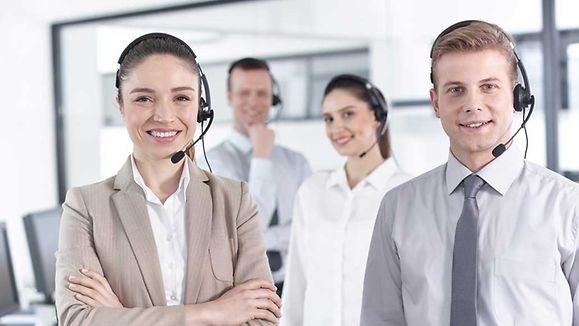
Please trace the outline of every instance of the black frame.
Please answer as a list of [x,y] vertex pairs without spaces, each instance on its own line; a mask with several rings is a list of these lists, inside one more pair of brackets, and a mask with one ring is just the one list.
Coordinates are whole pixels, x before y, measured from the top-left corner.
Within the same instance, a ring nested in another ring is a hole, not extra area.
[[19,310],[20,307],[19,302],[18,290],[17,285],[15,279],[13,262],[11,256],[6,224],[5,222],[0,222],[0,232],[4,239],[4,245],[6,249],[6,253],[8,262],[9,275],[14,291],[14,303],[3,307],[0,305],[0,317],[15,311]]
[[117,14],[97,16],[74,20],[70,20],[53,23],[51,27],[52,67],[53,72],[54,112],[55,142],[57,162],[57,185],[58,203],[64,202],[66,193],[66,167],[65,154],[66,150],[64,142],[64,122],[62,108],[63,101],[62,86],[62,77],[61,73],[62,65],[62,56],[60,52],[61,46],[61,30],[66,27],[72,25],[80,25],[88,23],[98,22],[123,18],[142,16],[153,14],[173,12],[183,10],[212,7],[237,3],[263,1],[264,0],[215,0],[178,5],[161,7],[143,10],[131,11]]

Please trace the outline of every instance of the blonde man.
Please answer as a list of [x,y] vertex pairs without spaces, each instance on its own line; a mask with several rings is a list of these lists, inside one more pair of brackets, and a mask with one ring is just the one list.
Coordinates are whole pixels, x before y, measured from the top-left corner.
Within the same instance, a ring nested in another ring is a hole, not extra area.
[[[510,37],[499,26],[479,21],[464,21],[451,26],[436,39],[431,54],[433,87],[430,91],[432,106],[450,140],[450,151],[447,163],[392,190],[384,198],[377,217],[367,263],[360,325],[579,325],[578,305],[573,301],[579,277],[579,266],[576,262],[578,244],[579,210],[579,186],[557,174],[525,160],[522,153],[512,143],[513,111],[522,111],[534,102],[526,79],[524,86],[517,84],[517,64],[525,80],[524,68],[518,59]],[[523,112],[523,122],[530,117]]]

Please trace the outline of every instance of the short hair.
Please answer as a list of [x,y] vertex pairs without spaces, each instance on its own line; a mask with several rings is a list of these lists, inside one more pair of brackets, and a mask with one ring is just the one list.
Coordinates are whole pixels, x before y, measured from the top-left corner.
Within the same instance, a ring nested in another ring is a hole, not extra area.
[[234,69],[239,69],[247,71],[250,70],[264,70],[269,74],[273,82],[273,77],[270,70],[268,63],[264,60],[256,58],[251,57],[247,57],[238,60],[234,62],[229,66],[227,80],[227,91],[231,90],[231,75]]
[[431,63],[432,81],[435,89],[436,87],[436,76],[435,69],[440,58],[444,55],[449,53],[464,52],[471,52],[492,49],[497,50],[505,56],[510,67],[510,74],[513,82],[517,81],[517,69],[516,58],[513,51],[514,41],[510,35],[497,25],[481,21],[475,21],[465,26],[455,29],[444,35],[440,36],[433,45],[432,50]]

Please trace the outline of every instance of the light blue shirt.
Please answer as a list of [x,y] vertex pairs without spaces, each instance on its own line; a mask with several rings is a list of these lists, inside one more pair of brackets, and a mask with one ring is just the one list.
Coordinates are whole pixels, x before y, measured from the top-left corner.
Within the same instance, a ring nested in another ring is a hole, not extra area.
[[[249,138],[234,130],[227,140],[208,151],[207,156],[212,169],[215,174],[237,180],[249,182],[250,192],[258,207],[267,250],[273,250],[280,251],[282,258],[282,267],[278,271],[273,273],[273,278],[276,283],[284,280],[285,262],[287,258],[293,212],[294,199],[300,185],[311,173],[310,166],[302,154],[278,145],[274,147],[269,159],[253,158],[252,153],[252,145]],[[278,212],[278,225],[269,226],[276,207]],[[201,154],[197,159],[199,166],[204,169],[208,170],[204,159]]]
[[[579,222],[579,185],[545,168],[524,160],[517,148],[512,147],[475,174],[487,182],[476,196],[479,209],[477,284],[477,322],[478,326],[497,325],[579,325],[579,299],[575,299],[579,275],[579,266],[577,262]],[[452,262],[455,230],[464,201],[463,179],[472,173],[451,154],[447,163],[392,190],[383,198],[374,229],[366,269],[361,317],[361,325],[449,326],[450,320]]]

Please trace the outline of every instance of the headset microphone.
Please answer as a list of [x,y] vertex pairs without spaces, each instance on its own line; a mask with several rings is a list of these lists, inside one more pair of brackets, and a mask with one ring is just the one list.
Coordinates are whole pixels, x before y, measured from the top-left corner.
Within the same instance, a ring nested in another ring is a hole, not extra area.
[[368,149],[363,152],[357,157],[362,158],[372,149],[372,148],[378,144],[379,140],[384,134],[388,126],[388,120],[387,120],[382,123],[382,126],[378,134],[378,136],[376,140],[374,142]]
[[194,141],[188,145],[182,150],[177,152],[171,156],[171,162],[175,164],[179,162],[185,157],[185,153],[191,149],[198,141],[203,139],[204,136],[208,131],[214,119],[214,112],[212,109],[209,114],[208,112],[209,118],[208,116],[209,121],[207,126],[208,127],[203,130],[203,124],[202,127],[202,131],[199,137]]
[[[523,112],[524,119],[520,126],[514,134],[510,137],[508,141],[503,144],[503,143],[500,144],[495,147],[492,152],[492,155],[496,158],[502,154],[506,151],[506,146],[509,145],[520,131],[521,130],[526,128],[526,124],[529,120],[534,108],[535,102],[534,96],[531,95],[530,100],[530,107],[528,115],[525,117]],[[525,151],[525,157],[526,155],[526,149]]]

